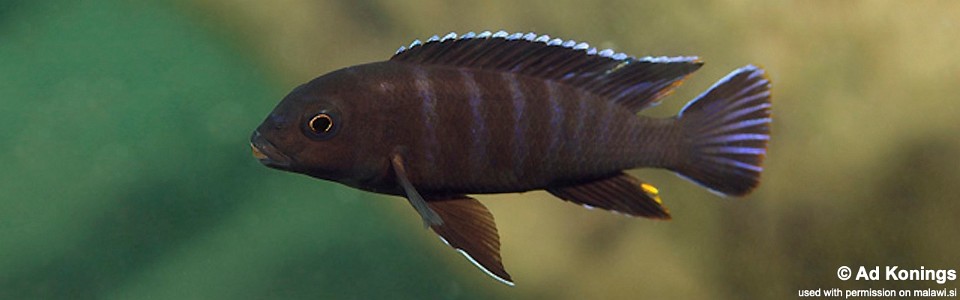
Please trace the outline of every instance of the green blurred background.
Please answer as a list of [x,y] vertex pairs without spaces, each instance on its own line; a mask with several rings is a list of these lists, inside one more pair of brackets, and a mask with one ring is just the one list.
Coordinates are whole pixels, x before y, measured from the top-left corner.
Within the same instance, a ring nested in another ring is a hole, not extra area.
[[[0,299],[182,299],[411,298],[415,299],[558,298],[785,298],[810,288],[958,288],[959,283],[841,281],[835,276],[838,266],[898,266],[902,268],[959,269],[960,240],[960,103],[960,2],[854,1],[695,1],[689,2],[593,1],[489,1],[474,3],[429,0],[412,2],[374,0],[286,1],[5,1],[0,1],[0,281]],[[263,167],[249,155],[248,134],[291,88],[323,73],[354,64],[387,59],[399,45],[435,34],[484,30],[535,31],[639,55],[700,55],[708,64],[650,115],[668,116],[732,69],[750,63],[765,66],[774,84],[774,132],[762,185],[745,199],[722,199],[663,170],[631,171],[658,186],[675,219],[669,222],[635,219],[564,203],[542,192],[479,197],[498,218],[505,263],[518,285],[512,289],[492,280],[436,239],[406,202]]]

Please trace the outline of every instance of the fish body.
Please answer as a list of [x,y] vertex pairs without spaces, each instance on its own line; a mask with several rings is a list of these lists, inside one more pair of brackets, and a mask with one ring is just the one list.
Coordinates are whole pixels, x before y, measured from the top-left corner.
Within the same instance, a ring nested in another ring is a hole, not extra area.
[[655,104],[702,64],[696,57],[655,57],[635,58],[608,50],[599,51],[583,44],[531,34],[484,33],[459,36],[454,34],[401,48],[390,60],[349,67],[318,77],[289,93],[253,134],[251,144],[255,154],[266,166],[342,183],[362,190],[406,197],[431,229],[490,275],[506,283],[513,284],[501,263],[498,237],[491,213],[468,194],[504,193],[545,190],[564,200],[636,216],[669,219],[669,214],[654,187],[622,172],[628,169],[647,167],[669,169],[722,195],[746,195],[758,184],[771,122],[769,84],[761,69],[749,65],[733,72],[670,118],[639,117],[636,113]]
[[375,192],[403,195],[389,170],[390,152],[396,149],[403,151],[410,180],[421,194],[466,194],[520,192],[606,176],[614,172],[637,167],[661,167],[671,153],[667,144],[676,142],[670,130],[672,122],[635,115],[593,95],[566,85],[504,73],[496,73],[439,66],[424,66],[388,61],[347,68],[330,74],[335,80],[320,79],[309,83],[290,96],[308,101],[325,95],[332,107],[338,107],[345,125],[358,134],[352,141],[348,169],[363,170],[353,175],[331,174],[329,169],[306,170],[308,174],[319,178],[343,182],[354,187]]

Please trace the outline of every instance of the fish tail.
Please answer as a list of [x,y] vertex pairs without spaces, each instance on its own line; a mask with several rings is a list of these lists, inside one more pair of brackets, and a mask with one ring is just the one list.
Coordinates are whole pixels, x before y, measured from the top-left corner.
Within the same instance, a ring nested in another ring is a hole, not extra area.
[[722,79],[708,90],[687,104],[677,117],[685,140],[682,148],[685,153],[671,169],[677,172],[680,176],[704,186],[712,191],[723,195],[738,196],[746,195],[758,185],[770,132],[771,114],[770,83],[763,70],[751,64],[734,71]]

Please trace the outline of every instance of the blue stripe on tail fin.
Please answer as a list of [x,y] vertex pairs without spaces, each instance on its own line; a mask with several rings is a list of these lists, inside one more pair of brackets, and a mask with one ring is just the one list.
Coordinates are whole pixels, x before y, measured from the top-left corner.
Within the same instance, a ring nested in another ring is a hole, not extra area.
[[725,195],[740,196],[747,194],[759,184],[759,179],[769,137],[771,118],[770,83],[760,68],[749,65],[732,72],[683,108],[678,116],[686,141],[684,149],[688,154],[672,168],[681,176],[700,184],[715,192]]

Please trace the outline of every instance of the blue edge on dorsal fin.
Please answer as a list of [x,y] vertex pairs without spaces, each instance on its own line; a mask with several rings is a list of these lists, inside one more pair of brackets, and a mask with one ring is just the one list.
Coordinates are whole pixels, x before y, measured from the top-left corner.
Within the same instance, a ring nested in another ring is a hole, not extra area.
[[[482,39],[487,39],[491,38],[509,40],[525,40],[531,42],[540,42],[550,46],[559,46],[572,49],[585,51],[589,55],[597,55],[617,60],[622,60],[631,59],[639,61],[644,61],[661,63],[698,61],[698,57],[694,56],[678,56],[674,57],[662,56],[655,57],[651,56],[646,56],[638,58],[609,49],[599,50],[594,47],[590,47],[588,43],[571,40],[564,41],[558,38],[551,39],[549,35],[538,35],[532,32],[524,33],[519,32],[511,34],[505,31],[499,31],[495,33],[488,31],[484,31],[480,33],[470,32],[458,36],[456,32],[451,32],[442,37],[435,35],[428,39],[426,43],[437,42],[445,42],[449,40]],[[418,40],[414,40],[409,46],[400,46],[395,55],[411,50],[425,43]]]
[[443,65],[513,73],[551,80],[581,88],[621,105],[634,112],[653,106],[661,98],[666,95],[688,75],[698,69],[703,63],[695,56],[660,57],[647,56],[638,58],[609,49],[599,50],[586,43],[560,39],[533,33],[516,33],[484,31],[480,33],[469,32],[461,35],[452,32],[443,36],[434,35],[425,41],[415,40],[406,47],[401,46],[390,60],[394,61],[428,65]]

